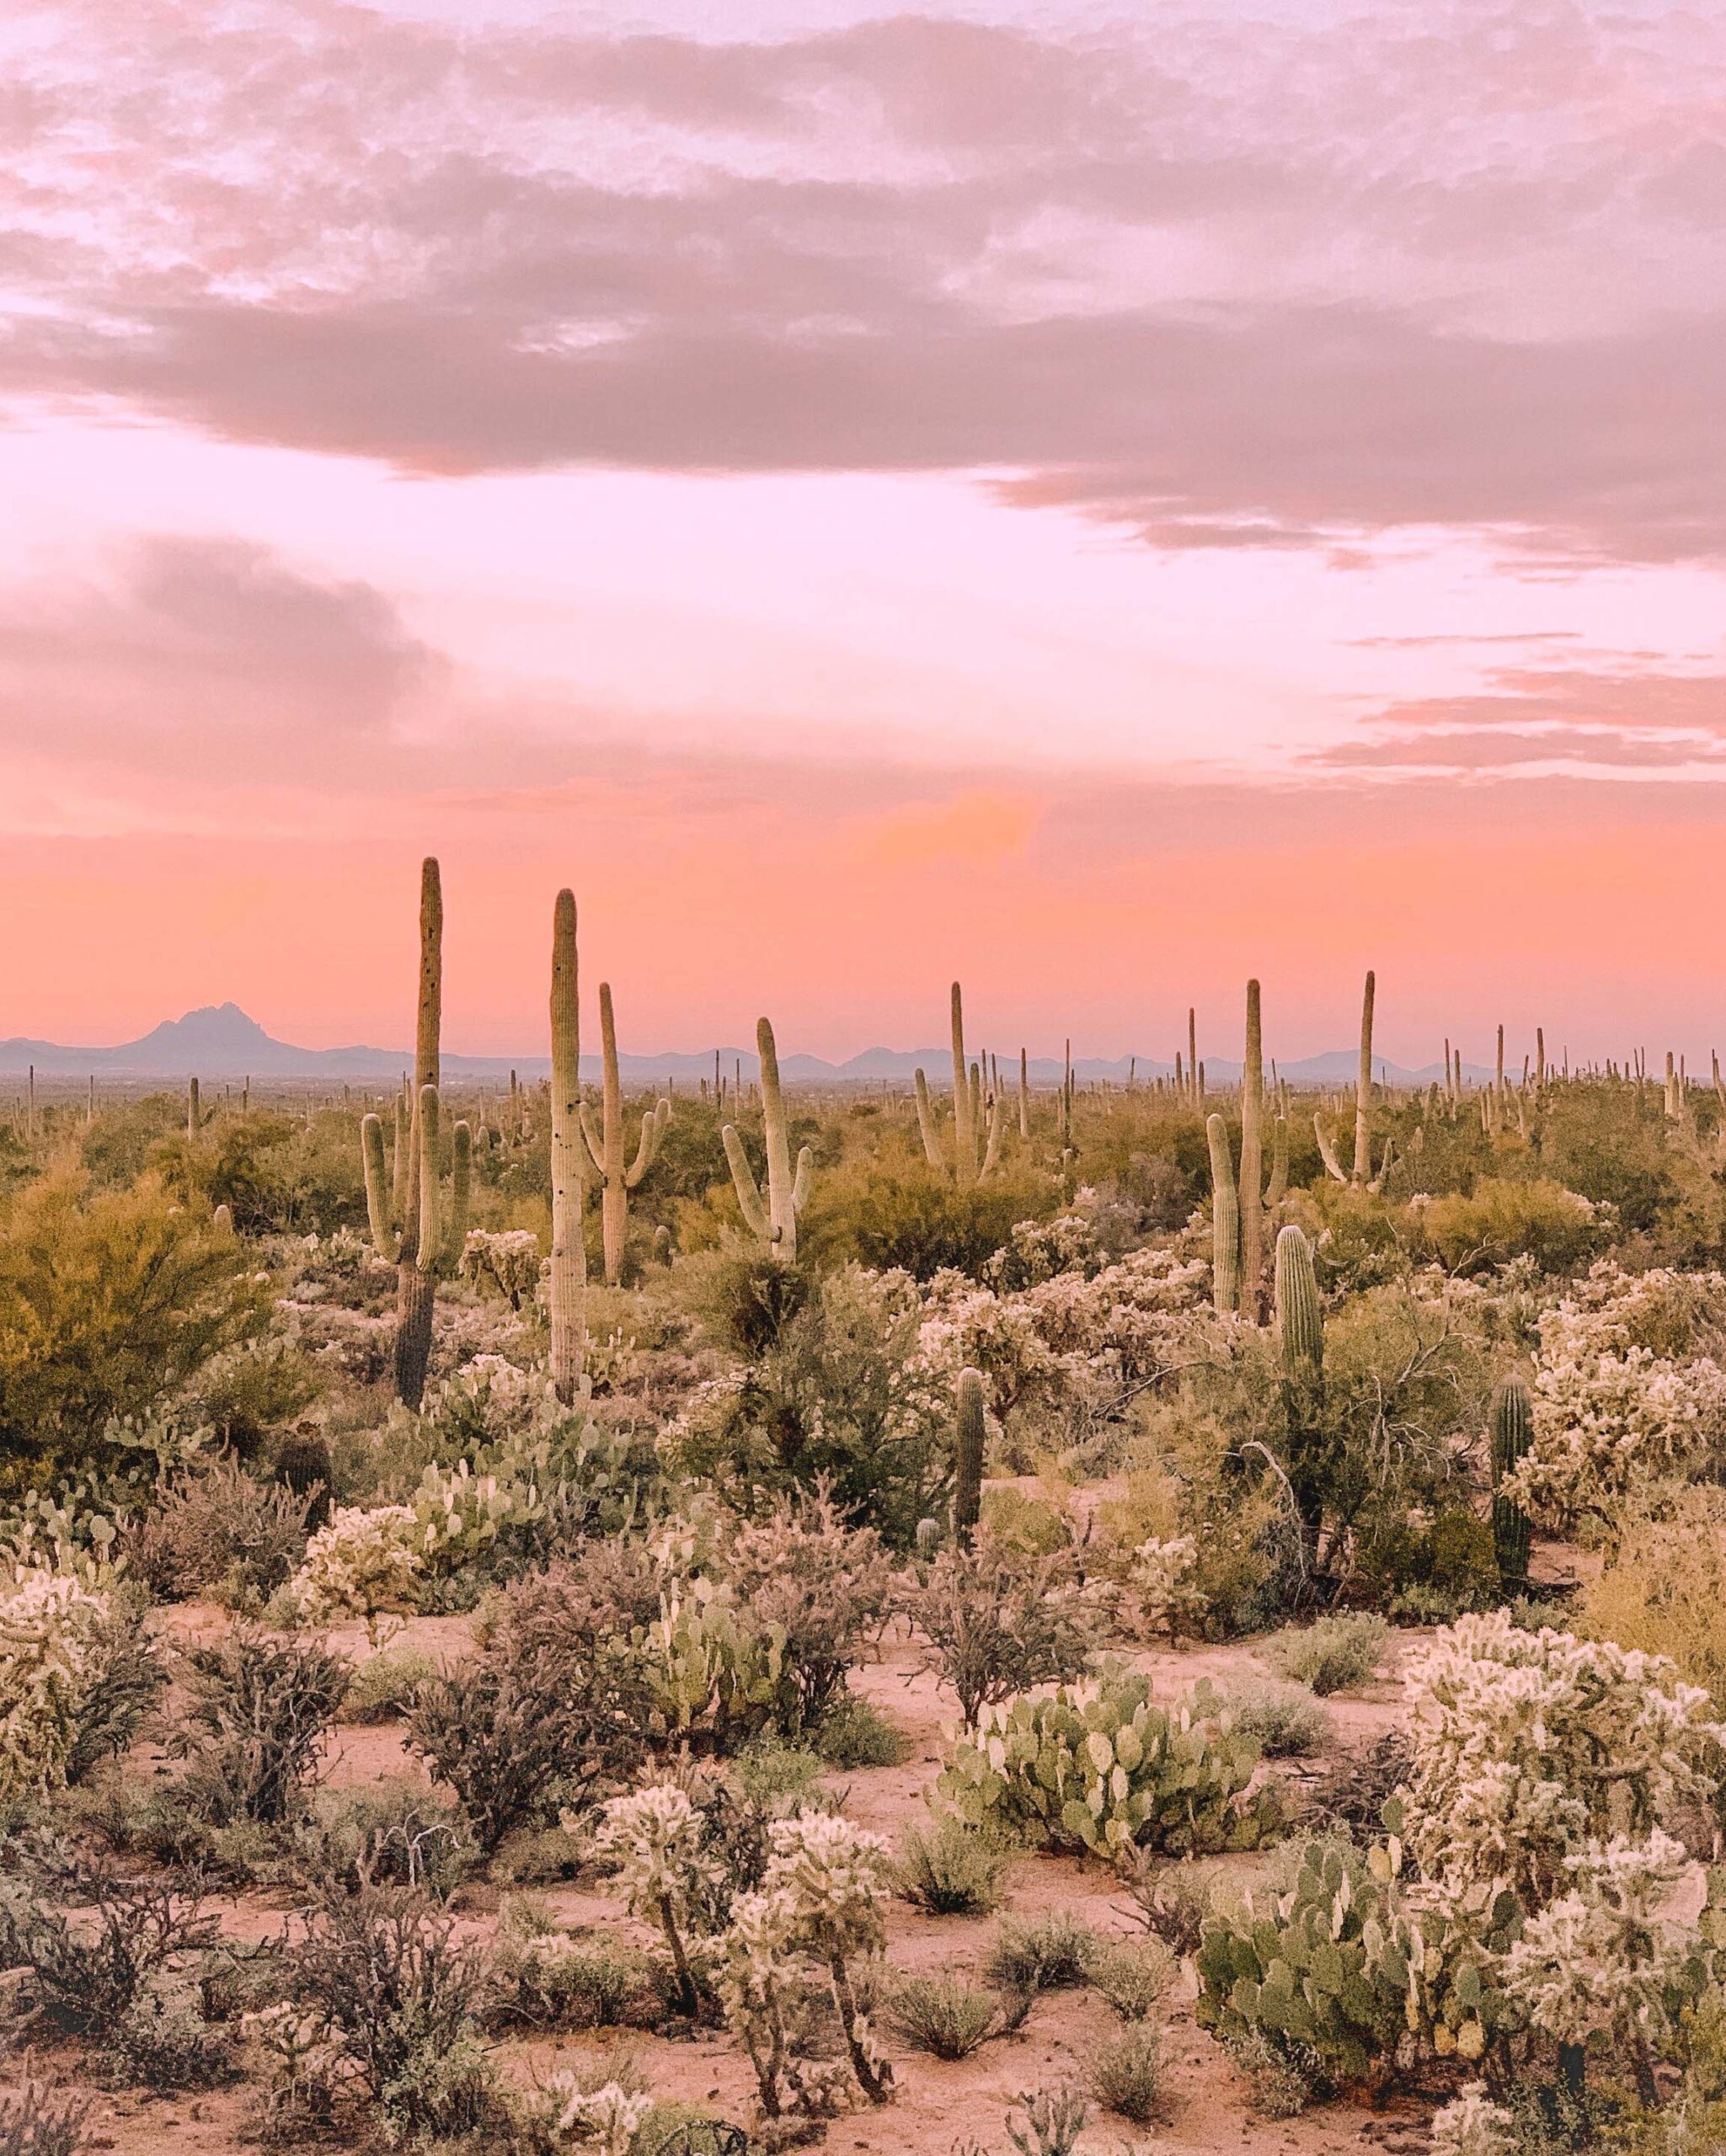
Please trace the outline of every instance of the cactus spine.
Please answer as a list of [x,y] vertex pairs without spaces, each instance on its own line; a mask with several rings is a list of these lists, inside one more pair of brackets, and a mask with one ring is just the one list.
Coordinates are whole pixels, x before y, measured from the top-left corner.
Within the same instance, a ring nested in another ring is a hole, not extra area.
[[457,1123],[452,1134],[452,1179],[449,1210],[444,1212],[440,1182],[442,1128],[439,1100],[442,906],[438,862],[430,857],[422,863],[419,972],[414,1089],[409,1107],[398,1102],[393,1184],[386,1200],[387,1179],[382,1123],[374,1113],[361,1119],[361,1142],[370,1229],[378,1253],[398,1266],[398,1321],[394,1352],[396,1390],[403,1403],[417,1411],[423,1392],[430,1352],[436,1278],[453,1269],[466,1235],[471,1165],[471,1133],[465,1121]]
[[1527,1387],[1520,1376],[1506,1378],[1497,1390],[1492,1406],[1491,1460],[1493,1487],[1492,1524],[1495,1553],[1502,1579],[1510,1584],[1526,1581],[1531,1538],[1531,1521],[1520,1505],[1503,1492],[1503,1485],[1532,1442],[1532,1409]]
[[1364,985],[1357,1086],[1353,1180],[1359,1184],[1368,1181],[1371,1174],[1371,1145],[1372,1096],[1372,1039],[1376,984],[1374,972],[1368,970]]
[[601,1180],[601,1236],[605,1277],[607,1285],[617,1285],[621,1278],[627,1238],[628,1193],[637,1187],[651,1166],[671,1113],[670,1099],[661,1097],[654,1110],[644,1115],[633,1163],[625,1166],[626,1145],[612,992],[608,984],[601,983],[599,992],[602,1054],[601,1129],[596,1134],[584,1103],[578,1104],[580,1126],[591,1162]]
[[558,1397],[567,1405],[574,1401],[582,1378],[585,1342],[585,1257],[583,1237],[583,1141],[580,1124],[580,1047],[577,915],[574,894],[567,889],[558,891],[554,905],[550,1007],[551,1054],[550,1157],[552,1196],[552,1243],[549,1279],[550,1373]]
[[1256,979],[1247,984],[1246,1033],[1242,1094],[1242,1130],[1237,1203],[1240,1214],[1241,1275],[1238,1306],[1242,1315],[1256,1323],[1260,1313],[1263,1272],[1263,1120],[1264,1102],[1260,985]]
[[813,1156],[808,1146],[800,1150],[794,1176],[789,1150],[788,1125],[781,1088],[775,1040],[770,1022],[764,1017],[758,1021],[757,1035],[768,1185],[765,1203],[736,1129],[729,1123],[722,1129],[722,1138],[740,1209],[750,1230],[760,1238],[774,1260],[788,1264],[796,1262],[796,1219],[805,1204],[813,1171]]
[[1213,1184],[1213,1302],[1218,1312],[1230,1312],[1237,1309],[1240,1289],[1240,1221],[1234,1171],[1226,1127],[1220,1114],[1211,1113],[1206,1122]]
[[958,1380],[955,1438],[955,1476],[952,1512],[954,1539],[962,1548],[970,1548],[980,1521],[985,1441],[985,1403],[982,1376],[975,1368],[963,1369]]

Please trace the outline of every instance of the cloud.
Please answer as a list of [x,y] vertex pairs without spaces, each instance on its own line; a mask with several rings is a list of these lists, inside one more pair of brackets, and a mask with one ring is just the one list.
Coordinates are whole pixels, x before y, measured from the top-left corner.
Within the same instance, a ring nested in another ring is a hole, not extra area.
[[987,473],[1002,500],[1124,524],[1160,548],[1320,548],[1340,559],[1386,532],[1461,526],[1546,563],[1716,561],[1726,554],[1726,329],[1715,100],[1726,80],[1726,26],[1671,7],[1611,22],[1558,0],[1387,7],[1350,35],[1196,17],[1087,35],[907,16],[773,40],[488,28],[484,35],[321,0],[208,16],[179,0],[124,11],[88,0],[41,17],[0,111],[12,176],[0,182],[16,311],[0,339],[0,395],[163,415],[232,439],[363,456],[422,474],[611,464],[662,471],[966,470]]
[[0,744],[15,752],[51,747],[56,757],[209,776],[221,768],[286,776],[303,772],[318,759],[326,781],[352,773],[357,763],[387,743],[398,713],[441,678],[441,659],[406,630],[391,602],[368,584],[308,577],[262,547],[241,540],[155,535],[125,550],[105,582],[67,589],[57,580],[13,590],[0,601]]

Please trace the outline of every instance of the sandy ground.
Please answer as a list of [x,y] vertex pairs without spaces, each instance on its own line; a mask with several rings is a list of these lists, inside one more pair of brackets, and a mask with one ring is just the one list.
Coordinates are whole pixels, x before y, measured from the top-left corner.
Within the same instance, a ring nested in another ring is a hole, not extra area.
[[[1044,1994],[1017,2034],[991,2041],[963,2063],[945,2064],[889,2039],[900,2088],[890,2107],[846,2116],[829,2127],[828,2149],[886,2156],[947,2156],[975,2138],[991,2156],[1007,2152],[1002,2116],[1017,2093],[1083,2078],[1087,2055],[1120,2025],[1094,1993]],[[1421,2107],[1397,2103],[1381,2111],[1336,2105],[1282,2123],[1248,2116],[1245,2088],[1222,2052],[1194,2022],[1189,1973],[1162,2010],[1168,2095],[1163,2116],[1151,2131],[1104,2115],[1095,2118],[1079,2143],[1081,2156],[1115,2156],[1155,2148],[1168,2156],[1321,2156],[1371,2149],[1411,2156],[1429,2146]],[[922,1817],[954,1705],[899,1639],[852,1679],[905,1735],[911,1748],[905,1765],[831,1775],[858,1822],[895,1838]],[[630,2052],[660,2095],[710,2102],[740,2121],[750,2116],[753,2084],[740,2052],[721,2033],[675,2042],[633,2032],[499,2043],[496,2056],[510,2076],[527,2080],[614,2042]],[[170,2100],[97,2091],[91,2147],[130,2156],[227,2156],[245,2147],[251,2092],[245,2089]],[[1102,1866],[1039,1854],[1015,1862],[999,1913],[1023,1916],[1067,1908],[1101,1933],[1132,1931],[1118,1885]],[[907,1971],[979,1971],[999,1919],[928,1918],[896,1902],[889,1918],[889,1960]],[[340,1788],[419,1772],[394,1726],[342,1726],[332,1733],[325,1764],[328,1784]],[[1394,1635],[1383,1675],[1362,1694],[1330,1700],[1334,1753],[1361,1748],[1399,1717],[1395,1662],[1418,1635]],[[1250,1643],[1143,1652],[1137,1657],[1166,1698],[1205,1678],[1266,1673]],[[422,1619],[401,1628],[387,1645],[457,1662],[471,1641],[462,1619]],[[579,1927],[631,1929],[615,1902],[575,1886],[552,1886],[541,1895],[563,1921]],[[221,1904],[225,1930],[253,1939],[279,1929],[285,1918],[281,1898],[263,1896]],[[187,1609],[168,1613],[181,1638],[207,1634],[225,1621],[213,1610]],[[1198,1869],[1246,1885],[1262,1860],[1246,1857],[1206,1860]],[[55,2079],[84,2079],[75,2052],[41,2056],[38,2066]],[[360,1660],[371,1652],[362,1630],[335,1634],[332,1642]]]

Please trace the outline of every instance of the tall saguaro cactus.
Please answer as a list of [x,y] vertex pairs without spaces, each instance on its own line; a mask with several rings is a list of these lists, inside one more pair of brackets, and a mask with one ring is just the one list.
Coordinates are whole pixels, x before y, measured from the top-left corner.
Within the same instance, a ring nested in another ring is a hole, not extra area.
[[550,1154],[552,1200],[552,1244],[549,1278],[550,1374],[558,1396],[566,1406],[574,1401],[582,1377],[585,1343],[585,1257],[583,1237],[584,1143],[580,1123],[580,1048],[577,911],[572,891],[560,889],[554,904],[550,1002],[551,1062]]
[[1206,1127],[1213,1183],[1213,1304],[1219,1312],[1232,1312],[1238,1307],[1240,1290],[1240,1214],[1227,1129],[1221,1115],[1213,1113],[1207,1118]]
[[1308,1556],[1317,1545],[1323,1508],[1320,1470],[1324,1400],[1323,1319],[1312,1245],[1301,1230],[1290,1223],[1279,1232],[1274,1261],[1274,1315],[1281,1360],[1289,1481]]
[[1356,1096],[1355,1147],[1352,1179],[1358,1183],[1365,1183],[1371,1177],[1372,1041],[1376,984],[1374,973],[1370,969],[1365,977]]
[[983,1380],[979,1371],[968,1366],[960,1372],[957,1386],[954,1475],[952,1518],[954,1539],[961,1548],[970,1548],[980,1521],[986,1428]]
[[1533,1436],[1531,1402],[1526,1385],[1520,1377],[1510,1376],[1500,1385],[1493,1401],[1491,1438],[1492,1522],[1495,1555],[1502,1579],[1508,1585],[1526,1581],[1531,1541],[1531,1526],[1527,1514],[1515,1500],[1504,1494],[1503,1486],[1517,1463],[1529,1450]]
[[757,1030],[767,1175],[765,1198],[754,1175],[736,1129],[727,1123],[721,1134],[740,1206],[746,1224],[777,1262],[789,1264],[796,1261],[796,1219],[805,1204],[813,1172],[813,1156],[807,1145],[800,1150],[794,1174],[789,1150],[788,1124],[782,1091],[774,1036],[770,1022],[764,1017],[758,1021]]
[[382,1126],[374,1113],[361,1121],[361,1146],[370,1227],[376,1248],[398,1267],[398,1321],[394,1352],[396,1390],[403,1403],[417,1410],[422,1397],[430,1354],[436,1278],[453,1267],[466,1235],[472,1134],[463,1121],[452,1133],[452,1174],[450,1206],[444,1209],[440,1184],[442,1133],[440,1102],[442,900],[438,862],[428,857],[421,865],[420,950],[414,1082],[406,1126],[399,1103],[396,1118],[396,1155],[393,1182],[386,1173]]
[[626,1145],[612,992],[608,984],[601,983],[599,992],[602,1054],[601,1129],[596,1134],[584,1102],[578,1108],[580,1125],[591,1162],[601,1180],[601,1240],[607,1284],[617,1285],[621,1278],[627,1237],[628,1193],[638,1187],[651,1166],[671,1113],[670,1098],[661,1097],[654,1110],[644,1115],[633,1162],[626,1166]]
[[1242,1131],[1238,1188],[1241,1267],[1238,1308],[1242,1315],[1257,1323],[1260,1314],[1263,1275],[1263,1130],[1264,1095],[1260,986],[1257,979],[1247,983],[1245,1043],[1242,1091]]
[[[998,1166],[1004,1100],[998,1086],[991,1088],[986,1108],[981,1065],[966,1065],[961,985],[955,981],[951,987],[951,1027],[954,1097],[954,1158],[948,1161],[926,1075],[920,1067],[914,1074],[916,1115],[926,1158],[932,1167],[951,1174],[959,1188],[968,1188],[993,1175]],[[1029,1116],[1026,1059],[1022,1049],[1020,1109],[1021,1130],[1028,1129]]]

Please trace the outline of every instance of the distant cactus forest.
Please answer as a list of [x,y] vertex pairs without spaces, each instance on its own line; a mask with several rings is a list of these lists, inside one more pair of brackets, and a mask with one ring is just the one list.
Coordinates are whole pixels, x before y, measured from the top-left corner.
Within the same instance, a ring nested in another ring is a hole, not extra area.
[[756,1060],[639,1092],[619,1067],[629,985],[584,981],[575,896],[546,907],[547,1078],[446,1081],[441,876],[422,867],[415,1048],[398,1086],[137,1087],[28,1077],[0,1134],[0,2013],[8,2030],[0,2156],[270,2146],[693,2156],[810,2147],[938,2156],[1112,2156],[1119,2150],[1706,2156],[1726,2139],[1726,1083],[1668,1057],[1578,1068],[1537,1029],[1482,1080],[1446,1041],[1435,1083],[1387,1084],[1366,975],[1354,1085],[1301,1088],[1266,1059],[1259,981],[1206,1006],[1240,1059],[1208,1074],[1194,1011],[1168,1075],[1035,1083],[1023,1047],[978,1042],[953,985],[948,1060],[903,1083],[790,1084],[764,1015]]

